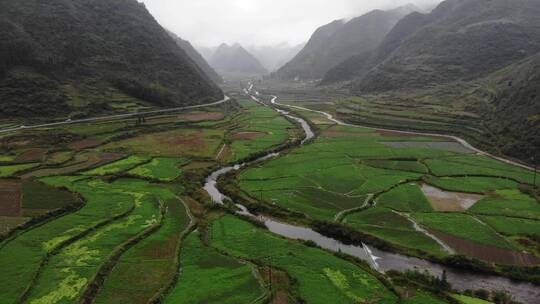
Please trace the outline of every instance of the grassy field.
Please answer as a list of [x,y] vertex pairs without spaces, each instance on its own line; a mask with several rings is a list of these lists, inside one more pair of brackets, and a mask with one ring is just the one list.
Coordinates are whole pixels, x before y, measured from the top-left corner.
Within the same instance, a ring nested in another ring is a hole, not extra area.
[[8,177],[12,176],[18,172],[30,169],[39,166],[39,163],[32,163],[28,164],[7,165],[0,166],[0,178]]
[[182,171],[179,167],[181,164],[186,162],[187,160],[183,158],[153,158],[149,163],[138,166],[128,172],[129,174],[145,178],[146,177],[159,180],[163,182],[170,182],[179,177],[182,173]]
[[417,184],[403,184],[381,195],[377,200],[378,205],[403,212],[428,212],[433,211],[432,207],[420,188]]
[[115,217],[124,214],[135,206],[134,196],[117,189],[113,186],[97,180],[85,180],[76,182],[80,177],[71,178],[67,177],[46,178],[42,181],[57,186],[65,186],[83,195],[87,201],[85,206],[77,212],[63,217],[23,233],[11,242],[4,244],[0,250],[0,267],[3,271],[0,284],[0,293],[7,302],[14,302],[30,284],[33,277],[36,273],[42,260],[49,254],[64,245],[67,241],[75,239],[87,231],[91,231],[97,225]]
[[150,160],[148,157],[142,156],[129,156],[129,157],[97,168],[91,170],[84,173],[86,175],[97,175],[99,176],[115,174],[127,171],[137,166]]
[[259,229],[248,223],[231,216],[226,216],[213,223],[210,234],[211,245],[236,257],[240,258],[257,260],[285,270],[297,283],[296,287],[298,295],[308,303],[356,303],[368,301],[372,303],[396,303],[396,296],[372,275],[353,263],[340,259],[333,255],[318,249],[305,247],[299,243],[285,240]]
[[472,216],[459,213],[414,213],[413,216],[416,221],[423,226],[433,230],[444,232],[461,238],[475,241],[482,244],[508,249],[515,249],[510,243],[499,235],[492,229],[484,224],[474,219]]
[[239,102],[243,110],[243,114],[235,118],[233,122],[237,127],[228,134],[228,139],[232,141],[230,145],[232,152],[231,161],[237,161],[242,159],[253,153],[268,150],[278,145],[287,141],[289,137],[288,129],[295,128],[292,124],[281,115],[271,108],[262,106],[251,100],[242,100]]
[[187,227],[190,220],[182,203],[166,191],[162,190],[165,195],[161,196],[167,209],[163,225],[159,230],[137,244],[123,255],[105,281],[96,298],[94,303],[146,303],[172,280],[177,270],[175,262],[178,254],[177,249],[180,242],[182,233]]
[[175,287],[167,297],[165,303],[180,304],[221,303],[225,304],[250,303],[263,295],[262,287],[257,279],[252,265],[241,263],[233,258],[219,253],[214,249],[204,245],[200,238],[200,234],[196,231],[189,235],[184,244],[182,250],[182,267],[179,279]]
[[515,189],[511,189],[509,190],[500,190],[496,191],[486,198],[480,201],[471,208],[470,211],[478,214],[501,215],[512,217],[520,217],[540,220],[540,203],[535,199]]
[[418,249],[432,254],[441,256],[447,254],[439,244],[424,234],[414,229],[413,225],[408,219],[389,209],[380,207],[375,207],[363,211],[351,214],[342,221],[349,226],[361,231],[388,241],[391,243],[408,248]]
[[451,191],[475,193],[487,193],[487,192],[505,189],[517,189],[518,183],[508,179],[503,178],[481,177],[443,177],[439,178],[435,177],[430,177],[425,181],[439,188]]

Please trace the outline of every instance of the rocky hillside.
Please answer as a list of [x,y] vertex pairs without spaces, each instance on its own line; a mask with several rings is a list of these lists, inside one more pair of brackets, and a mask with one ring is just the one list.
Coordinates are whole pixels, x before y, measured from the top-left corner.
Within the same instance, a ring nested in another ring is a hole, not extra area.
[[414,6],[410,5],[387,11],[376,10],[346,22],[342,20],[335,21],[316,30],[307,44],[299,54],[277,72],[278,76],[284,78],[319,79],[323,77],[330,69],[353,56],[367,53],[376,48],[388,33],[401,18],[415,10]]
[[171,38],[149,13],[144,5],[134,0],[51,0],[47,1],[29,0],[0,0],[0,95],[0,117],[62,116],[74,112],[84,115],[111,110],[111,103],[115,100],[127,100],[140,102],[154,106],[172,106],[205,102],[222,98],[222,92],[209,78],[202,73],[188,56]]

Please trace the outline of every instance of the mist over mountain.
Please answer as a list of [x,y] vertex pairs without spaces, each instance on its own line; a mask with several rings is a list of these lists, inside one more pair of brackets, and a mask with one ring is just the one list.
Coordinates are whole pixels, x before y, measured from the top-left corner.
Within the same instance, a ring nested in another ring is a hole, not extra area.
[[171,37],[172,37],[179,47],[183,49],[190,58],[190,59],[194,61],[201,70],[212,80],[217,83],[221,83],[223,80],[221,76],[217,74],[217,73],[208,63],[198,51],[194,48],[190,42],[179,37],[175,34],[169,31],[168,32]]
[[268,72],[255,57],[239,44],[229,45],[224,43],[219,46],[215,52],[214,52],[210,61],[211,66],[219,72],[222,73],[257,74],[263,74]]
[[251,46],[246,48],[248,52],[254,55],[268,71],[275,71],[288,62],[298,54],[305,45],[305,43],[299,44],[300,45],[291,46],[287,43],[281,43],[283,44],[260,46]]
[[112,96],[128,96],[158,106],[169,106],[196,103],[221,98],[223,94],[219,88],[198,69],[194,63],[147,11],[143,5],[134,0],[52,0],[48,1],[22,0],[20,1],[0,1],[0,98],[2,102],[0,112],[2,116],[39,116],[68,113],[74,111],[106,111]]
[[352,56],[366,53],[376,48],[386,35],[402,17],[418,9],[412,5],[409,5],[386,11],[376,10],[352,19],[348,21],[338,20],[323,26],[316,30],[307,44],[297,56],[276,72],[279,77],[285,78],[320,79],[332,68]]

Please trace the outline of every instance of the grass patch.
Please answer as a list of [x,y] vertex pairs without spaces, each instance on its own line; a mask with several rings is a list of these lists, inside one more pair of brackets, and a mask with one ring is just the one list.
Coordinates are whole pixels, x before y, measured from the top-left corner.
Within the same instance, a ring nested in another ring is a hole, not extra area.
[[266,263],[271,263],[273,267],[284,269],[297,283],[297,294],[308,303],[360,303],[368,301],[372,303],[396,303],[398,298],[373,276],[358,266],[319,249],[306,247],[300,243],[283,239],[273,235],[248,223],[231,216],[226,216],[212,223],[211,230],[211,244],[216,247],[240,258],[253,259]]
[[29,164],[24,164],[12,165],[0,166],[0,176],[1,178],[6,177],[10,177],[19,172],[33,168],[34,168],[40,165],[39,163],[31,163]]
[[129,156],[129,157],[97,168],[91,170],[84,173],[84,175],[96,175],[101,176],[120,173],[131,169],[142,163],[149,161],[149,158],[144,156]]
[[165,303],[182,303],[189,304],[208,303],[225,304],[250,303],[262,295],[263,291],[254,275],[253,267],[248,264],[241,263],[231,257],[226,256],[219,253],[213,248],[205,246],[201,240],[199,233],[195,230],[186,240],[183,246],[181,259],[182,263],[181,275],[175,287],[167,297]]
[[386,207],[392,209],[404,212],[429,212],[433,210],[429,202],[420,188],[417,184],[403,184],[383,194],[377,199],[377,203],[382,207]]
[[178,166],[185,162],[188,160],[181,158],[154,158],[150,163],[139,166],[129,171],[128,173],[134,175],[143,177],[147,177],[159,180],[165,182],[169,182],[179,177],[182,173],[182,170]]

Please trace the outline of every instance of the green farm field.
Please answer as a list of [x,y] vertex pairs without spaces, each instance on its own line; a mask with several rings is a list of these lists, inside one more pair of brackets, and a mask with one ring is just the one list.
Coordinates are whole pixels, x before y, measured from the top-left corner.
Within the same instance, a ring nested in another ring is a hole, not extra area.
[[[316,139],[304,145],[297,144],[302,137],[301,128],[269,106],[240,97],[229,104],[190,112],[149,117],[144,121],[124,119],[18,131],[4,136],[0,173],[8,191],[0,192],[3,203],[0,207],[0,295],[4,303],[193,303],[358,303],[401,304],[448,303],[449,290],[433,291],[430,287],[403,277],[395,282],[358,260],[318,248],[312,244],[282,238],[249,221],[234,216],[230,205],[216,206],[202,187],[211,170],[280,149],[280,156],[244,168],[226,182],[238,197],[253,201],[249,206],[266,210],[285,222],[299,221],[308,226],[316,222],[340,225],[403,254],[444,258],[452,255],[425,231],[437,230],[485,246],[493,246],[516,254],[523,250],[538,254],[530,244],[537,233],[536,198],[523,190],[529,186],[529,172],[484,160],[433,137],[405,136],[363,128],[336,126],[316,113],[300,111],[318,127]],[[424,184],[438,187],[441,191],[475,193],[483,198],[462,212],[438,212],[431,196],[425,193]],[[465,175],[457,175],[452,167],[455,162],[467,170]],[[474,163],[490,166],[474,173]],[[464,225],[471,229],[456,229]]]

